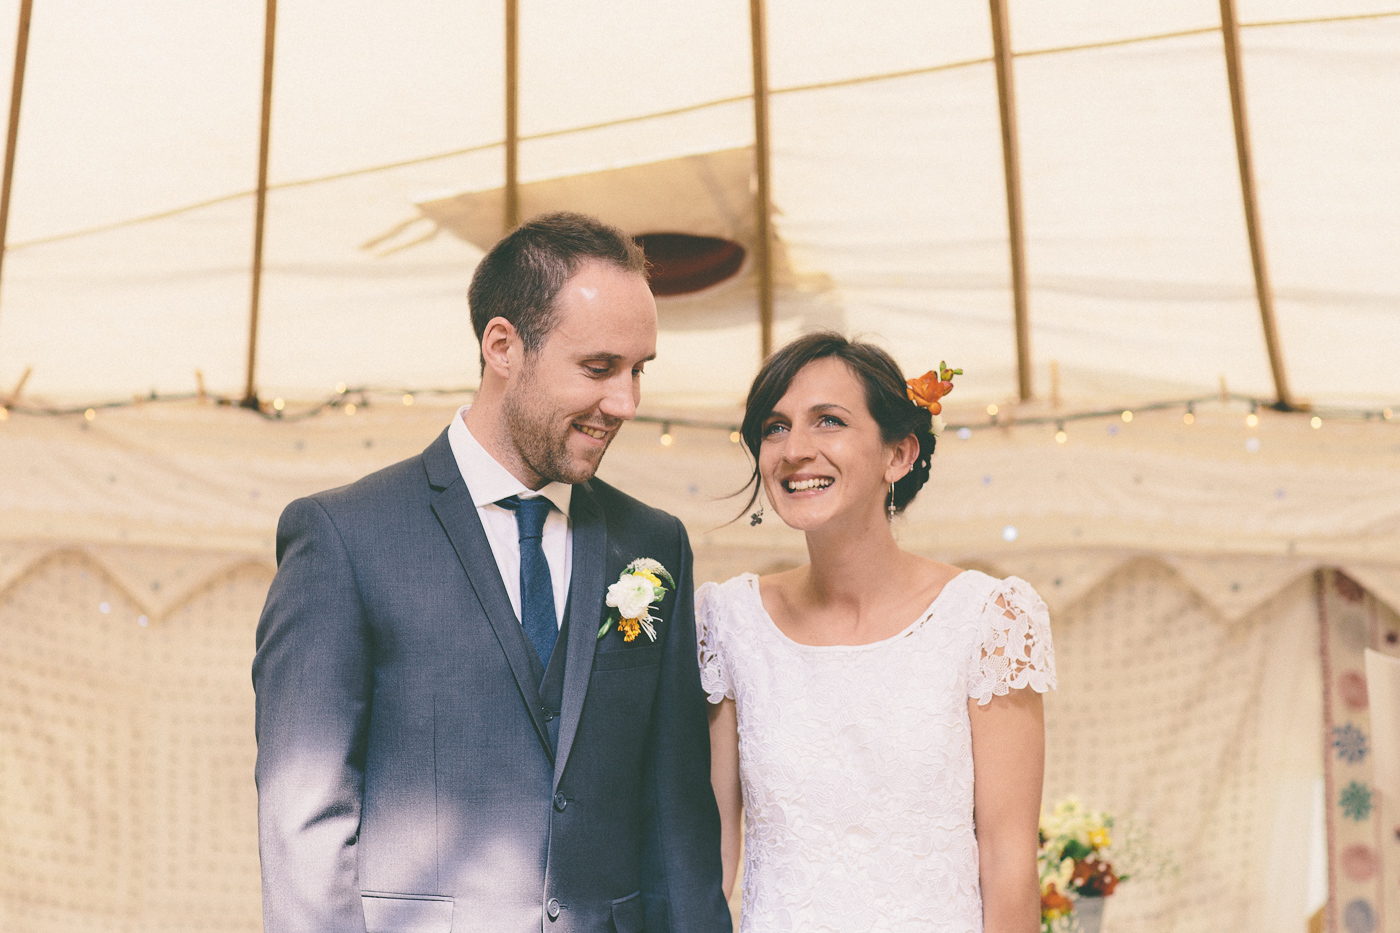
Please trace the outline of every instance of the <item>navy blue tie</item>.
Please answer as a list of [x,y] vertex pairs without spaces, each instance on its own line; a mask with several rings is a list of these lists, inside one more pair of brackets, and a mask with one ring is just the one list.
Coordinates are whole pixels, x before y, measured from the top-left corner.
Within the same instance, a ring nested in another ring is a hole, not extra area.
[[521,623],[543,666],[547,669],[558,634],[558,627],[550,568],[542,547],[542,533],[546,518],[552,506],[549,500],[543,497],[525,498],[512,496],[500,501],[500,505],[515,511],[519,538]]

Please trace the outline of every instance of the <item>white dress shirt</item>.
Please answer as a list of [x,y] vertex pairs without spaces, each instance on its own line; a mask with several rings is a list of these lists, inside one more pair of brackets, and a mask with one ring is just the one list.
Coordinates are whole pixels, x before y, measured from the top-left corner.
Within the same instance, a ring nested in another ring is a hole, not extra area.
[[471,406],[462,406],[454,417],[448,431],[448,439],[454,458],[471,494],[517,619],[521,613],[519,534],[515,512],[495,503],[511,495],[527,498],[543,496],[555,507],[547,514],[542,537],[542,548],[550,569],[553,586],[556,621],[562,626],[571,575],[572,529],[569,513],[573,485],[554,482],[537,491],[530,490],[497,461],[472,434],[462,418]]

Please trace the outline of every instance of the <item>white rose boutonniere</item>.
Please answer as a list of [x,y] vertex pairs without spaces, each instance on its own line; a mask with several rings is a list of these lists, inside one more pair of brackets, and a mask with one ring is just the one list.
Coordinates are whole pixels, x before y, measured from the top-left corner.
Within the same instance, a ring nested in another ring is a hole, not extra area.
[[653,604],[659,602],[675,584],[670,574],[660,562],[649,558],[638,558],[627,565],[617,581],[608,587],[605,603],[614,609],[600,628],[597,636],[600,640],[615,623],[628,644],[644,631],[653,643],[657,638],[655,623],[660,620],[650,614]]

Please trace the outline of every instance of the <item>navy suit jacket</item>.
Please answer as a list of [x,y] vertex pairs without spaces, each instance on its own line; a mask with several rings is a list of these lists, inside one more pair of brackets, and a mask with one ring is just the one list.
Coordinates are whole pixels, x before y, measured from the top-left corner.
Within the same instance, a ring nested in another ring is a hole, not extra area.
[[[344,487],[292,502],[278,523],[278,570],[258,627],[253,676],[257,702],[259,833],[266,933],[549,933],[569,931],[729,931],[732,924],[721,892],[718,815],[711,788],[706,710],[696,662],[690,548],[680,521],[595,480],[575,486],[571,503],[573,549],[566,632],[555,651],[566,651],[562,688],[552,709],[540,690],[541,670],[511,606],[482,526],[444,433],[422,454]],[[660,560],[678,583],[658,608],[657,640],[624,641],[615,626],[599,640],[606,588],[638,556]]]

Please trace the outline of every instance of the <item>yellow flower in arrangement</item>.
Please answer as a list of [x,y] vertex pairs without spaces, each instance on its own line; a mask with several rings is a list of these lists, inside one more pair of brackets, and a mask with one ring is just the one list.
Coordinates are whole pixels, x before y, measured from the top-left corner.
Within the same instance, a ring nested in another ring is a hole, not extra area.
[[660,602],[675,585],[671,575],[660,562],[649,558],[638,558],[627,565],[617,581],[608,587],[606,604],[613,609],[599,630],[597,638],[602,639],[615,623],[625,643],[631,643],[644,631],[653,643],[658,639],[655,624],[660,621],[650,613],[654,603]]
[[1088,837],[1089,845],[1096,849],[1106,848],[1111,845],[1111,839],[1106,829],[1102,827],[1089,829]]

